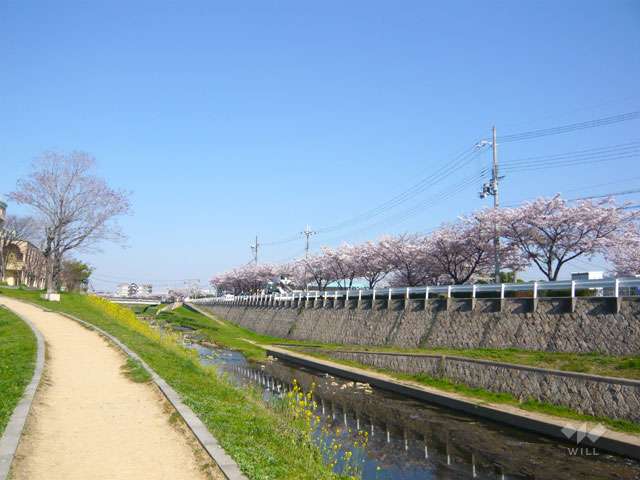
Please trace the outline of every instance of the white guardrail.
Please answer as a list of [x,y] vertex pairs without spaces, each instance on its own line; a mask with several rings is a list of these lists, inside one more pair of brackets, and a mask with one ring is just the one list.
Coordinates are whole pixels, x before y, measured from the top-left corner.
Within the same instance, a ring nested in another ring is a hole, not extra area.
[[466,298],[476,298],[478,293],[495,293],[495,298],[503,299],[511,292],[526,292],[531,294],[522,298],[539,298],[539,291],[562,291],[570,293],[561,297],[575,298],[577,290],[595,290],[598,294],[593,296],[617,298],[623,296],[640,296],[640,278],[611,278],[613,279],[590,280],[542,281],[522,283],[446,285],[434,286],[338,290],[332,291],[303,291],[286,294],[261,294],[212,297],[188,300],[193,303],[212,304],[217,303],[236,304],[240,303],[245,304],[259,303],[272,305],[287,301],[318,299],[359,299],[395,299],[399,298],[412,299],[429,299],[436,296],[442,296],[450,298],[457,294],[464,293]]

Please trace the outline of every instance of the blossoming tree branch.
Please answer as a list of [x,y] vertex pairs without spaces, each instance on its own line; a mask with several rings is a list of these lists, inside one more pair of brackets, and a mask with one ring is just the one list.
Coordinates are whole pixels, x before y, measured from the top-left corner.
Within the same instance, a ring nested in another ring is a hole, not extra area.
[[[363,280],[370,289],[384,282],[391,286],[411,287],[429,284],[464,284],[491,277],[493,271],[497,245],[501,268],[515,274],[533,266],[549,280],[557,280],[564,266],[574,259],[602,256],[610,262],[616,274],[636,274],[640,272],[640,239],[639,214],[616,204],[613,200],[584,200],[573,203],[556,196],[552,198],[540,198],[515,208],[486,209],[458,218],[455,222],[444,224],[429,234],[409,234],[386,236],[375,242],[371,241],[355,245],[345,244],[337,248],[323,247],[320,253],[282,264],[249,264],[215,276],[211,281],[219,290],[234,293],[259,293],[275,277],[286,278],[294,288],[304,288],[310,284],[321,291],[334,282],[339,288],[351,288],[357,279]],[[495,242],[496,234],[501,241]]]

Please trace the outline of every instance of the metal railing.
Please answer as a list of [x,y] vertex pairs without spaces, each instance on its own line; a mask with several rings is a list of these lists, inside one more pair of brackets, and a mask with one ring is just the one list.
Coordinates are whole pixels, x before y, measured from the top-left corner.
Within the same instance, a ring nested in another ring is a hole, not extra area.
[[[558,296],[575,298],[578,291],[594,291],[595,296],[617,298],[624,296],[640,296],[640,278],[626,278],[595,280],[541,281],[522,283],[478,284],[449,285],[410,287],[335,290],[331,292],[325,291],[303,291],[286,294],[264,294],[242,295],[195,299],[189,301],[193,303],[210,304],[278,305],[288,301],[317,300],[331,300],[370,299],[373,303],[377,299],[421,299],[428,300],[434,298],[478,298],[478,294],[483,298],[497,298],[502,299],[512,296],[511,293],[518,293],[517,297],[538,299],[542,291],[545,297],[553,296],[547,292],[565,292],[569,294]],[[486,294],[496,294],[487,297]]]

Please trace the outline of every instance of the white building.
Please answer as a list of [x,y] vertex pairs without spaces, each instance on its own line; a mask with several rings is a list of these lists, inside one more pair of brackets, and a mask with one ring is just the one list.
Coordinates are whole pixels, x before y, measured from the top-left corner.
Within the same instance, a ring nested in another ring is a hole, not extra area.
[[134,297],[139,294],[140,290],[139,286],[135,283],[127,283],[119,284],[116,290],[116,297]]
[[[604,271],[588,271],[584,272],[571,272],[571,280],[575,281],[592,280],[600,280],[604,279]],[[595,296],[602,297],[605,293],[603,288],[602,288],[592,288],[588,290]]]
[[587,271],[585,272],[575,272],[571,273],[571,280],[579,281],[580,280],[600,280],[604,279],[604,271]]

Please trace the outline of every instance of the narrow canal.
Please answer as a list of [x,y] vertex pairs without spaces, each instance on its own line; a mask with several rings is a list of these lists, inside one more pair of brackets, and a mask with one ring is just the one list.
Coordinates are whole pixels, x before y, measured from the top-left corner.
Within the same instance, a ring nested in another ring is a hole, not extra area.
[[[259,388],[266,402],[271,402],[283,397],[293,389],[294,381],[306,392],[312,389],[322,430],[340,445],[340,453],[349,451],[361,466],[363,479],[423,480],[428,479],[639,479],[640,466],[638,462],[602,452],[592,455],[570,453],[577,451],[575,444],[561,442],[402,397],[398,395],[274,359],[261,363],[249,362],[239,352],[215,349],[193,344],[203,364],[214,365],[235,384]],[[365,431],[368,440],[362,447],[362,436]],[[322,441],[328,441],[325,433]]]

